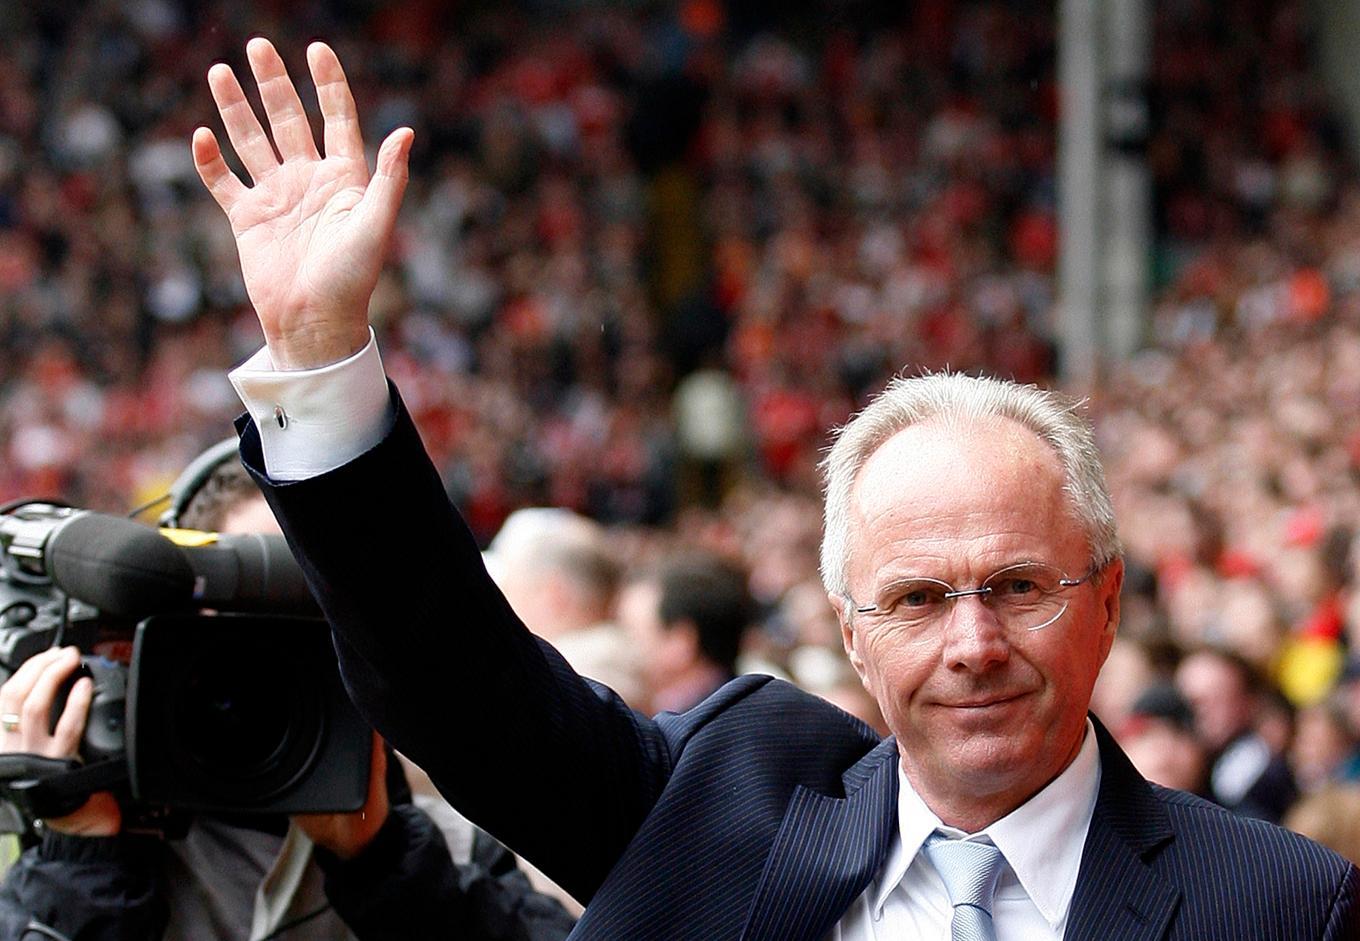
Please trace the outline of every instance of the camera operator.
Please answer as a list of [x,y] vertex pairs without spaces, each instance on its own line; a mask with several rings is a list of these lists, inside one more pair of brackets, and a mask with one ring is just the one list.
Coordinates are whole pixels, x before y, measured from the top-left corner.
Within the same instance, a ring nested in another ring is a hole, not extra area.
[[[505,849],[443,805],[444,832],[414,803],[398,762],[374,734],[368,797],[360,812],[281,816],[196,817],[182,840],[123,832],[122,808],[111,793],[96,793],[72,815],[40,822],[41,841],[22,855],[0,888],[0,939],[233,939],[307,941],[432,938],[555,941],[566,936],[574,922],[556,901],[534,892]],[[76,681],[54,728],[49,719],[61,688],[80,664],[79,651],[71,647],[49,650],[28,659],[0,689],[0,752],[29,752],[57,759],[76,755],[93,694],[89,678]],[[222,532],[278,531],[266,504],[230,448],[172,517],[176,525]]]

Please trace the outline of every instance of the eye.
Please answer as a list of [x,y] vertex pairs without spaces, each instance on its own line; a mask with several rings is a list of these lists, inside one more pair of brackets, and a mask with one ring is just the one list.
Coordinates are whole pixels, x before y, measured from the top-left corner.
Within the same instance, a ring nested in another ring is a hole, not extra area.
[[988,578],[984,584],[991,589],[991,596],[998,601],[1008,601],[1014,603],[1039,600],[1057,591],[1062,576],[1059,571],[1049,566],[1031,563],[1005,569]]
[[1019,576],[1000,579],[991,586],[995,594],[999,596],[1022,597],[1039,593],[1040,589],[1036,581],[1030,578]]
[[905,593],[897,602],[897,607],[919,607],[927,605],[932,602],[931,595],[928,589],[922,588],[915,588]]
[[945,594],[950,590],[947,585],[929,580],[919,580],[906,583],[898,587],[885,607],[901,615],[918,615],[937,609],[944,604]]

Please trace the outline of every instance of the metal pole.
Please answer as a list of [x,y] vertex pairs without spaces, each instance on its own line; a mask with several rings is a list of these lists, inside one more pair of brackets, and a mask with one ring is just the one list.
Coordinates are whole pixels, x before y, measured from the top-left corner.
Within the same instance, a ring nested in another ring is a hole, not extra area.
[[1147,335],[1152,227],[1150,203],[1151,186],[1145,156],[1149,122],[1146,86],[1150,49],[1150,26],[1147,0],[1107,0],[1104,39],[1108,77],[1104,85],[1104,211],[1102,217],[1104,234],[1104,350],[1111,358],[1126,358],[1144,345]]
[[1060,240],[1058,267],[1058,336],[1061,378],[1072,385],[1088,385],[1096,379],[1099,357],[1096,322],[1099,305],[1100,257],[1099,202],[1100,113],[1099,22],[1096,0],[1061,0],[1059,11],[1058,75],[1060,90],[1060,123],[1058,137],[1058,189]]

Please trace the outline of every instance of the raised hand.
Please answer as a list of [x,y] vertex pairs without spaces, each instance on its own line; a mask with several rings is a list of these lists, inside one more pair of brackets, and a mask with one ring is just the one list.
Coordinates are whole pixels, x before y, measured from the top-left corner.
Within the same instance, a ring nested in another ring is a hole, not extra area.
[[192,137],[193,156],[199,175],[230,221],[236,240],[247,291],[259,318],[275,365],[284,369],[312,368],[341,360],[365,346],[368,335],[367,306],[379,276],[407,180],[407,161],[413,136],[410,128],[398,128],[383,142],[370,180],[353,96],[336,54],[324,43],[311,44],[306,53],[324,121],[324,157],[319,154],[298,94],[274,46],[258,37],[247,44],[247,56],[263,102],[273,140],[272,146],[230,66],[215,64],[208,73],[209,85],[229,138],[254,185],[247,186],[228,169],[213,131],[200,126]]

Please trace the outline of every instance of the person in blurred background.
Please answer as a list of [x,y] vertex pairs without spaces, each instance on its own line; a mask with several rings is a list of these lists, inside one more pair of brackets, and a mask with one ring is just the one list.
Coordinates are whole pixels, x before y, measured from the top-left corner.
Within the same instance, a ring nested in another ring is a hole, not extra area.
[[1301,791],[1306,794],[1333,784],[1360,783],[1360,739],[1339,696],[1333,696],[1303,708],[1298,713],[1295,732],[1289,753],[1289,762]]
[[630,703],[643,702],[638,660],[642,652],[612,620],[621,567],[608,546],[604,529],[592,520],[562,508],[532,507],[516,510],[506,520],[483,555],[485,564],[517,614],[541,636],[552,642],[577,671],[608,686]]
[[1329,784],[1307,794],[1293,806],[1284,821],[1287,827],[1328,847],[1360,866],[1360,784]]
[[1260,681],[1254,668],[1241,657],[1222,650],[1207,648],[1190,653],[1177,667],[1174,684],[1193,710],[1196,732],[1211,754],[1209,793],[1216,802],[1236,812],[1278,823],[1299,793],[1286,760],[1275,753],[1253,727],[1261,694]]
[[1194,714],[1189,704],[1172,683],[1158,683],[1147,687],[1131,704],[1128,715],[1116,730],[1116,737],[1139,772],[1152,782],[1207,797],[1209,761],[1207,751],[1195,731]]
[[735,676],[743,639],[756,614],[744,570],[713,554],[695,552],[672,556],[650,571],[630,575],[621,590],[618,605],[618,619],[642,657],[641,671],[647,687],[648,708],[652,712],[682,712],[694,706]]

